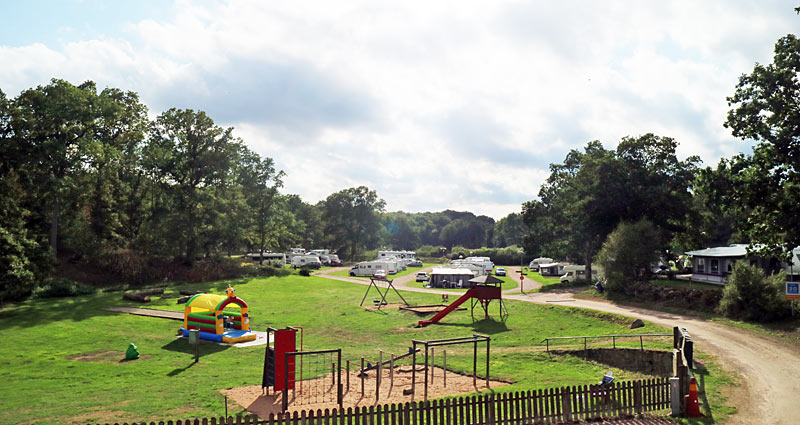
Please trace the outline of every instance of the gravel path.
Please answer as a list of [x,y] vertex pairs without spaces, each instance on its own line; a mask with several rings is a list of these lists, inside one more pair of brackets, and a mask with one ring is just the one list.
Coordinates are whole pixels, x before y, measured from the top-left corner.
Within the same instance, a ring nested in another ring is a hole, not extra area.
[[[738,409],[738,413],[729,419],[728,424],[760,424],[793,425],[800,424],[800,412],[797,407],[800,400],[800,347],[774,338],[694,317],[668,313],[598,301],[575,299],[570,291],[520,294],[518,289],[504,291],[504,298],[536,303],[566,305],[608,312],[648,321],[667,327],[679,326],[687,328],[701,351],[717,356],[724,369],[736,372],[742,376],[742,385],[733,391],[729,403]],[[416,292],[453,294],[445,291],[407,286],[414,278],[413,274],[395,279],[393,283],[396,288]],[[370,282],[359,279],[335,277],[327,274],[337,269],[330,269],[317,273],[322,277],[357,283],[365,285]],[[535,282],[525,278],[523,290],[532,289]],[[516,275],[514,271],[509,270],[509,275]]]

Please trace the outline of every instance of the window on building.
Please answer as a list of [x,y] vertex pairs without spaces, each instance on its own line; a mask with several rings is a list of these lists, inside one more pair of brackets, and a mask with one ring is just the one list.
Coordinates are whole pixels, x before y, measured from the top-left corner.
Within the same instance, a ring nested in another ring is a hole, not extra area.
[[702,258],[698,258],[697,261],[697,268],[696,272],[700,273],[704,273],[705,272],[705,268],[704,259]]
[[729,261],[727,264],[727,272],[730,273],[732,272],[732,261]]
[[713,259],[710,262],[710,268],[711,273],[719,273],[719,260]]

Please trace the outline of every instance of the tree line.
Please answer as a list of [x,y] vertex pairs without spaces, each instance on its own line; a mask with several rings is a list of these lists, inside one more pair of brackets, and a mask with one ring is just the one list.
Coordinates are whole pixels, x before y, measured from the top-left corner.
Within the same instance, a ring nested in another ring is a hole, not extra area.
[[496,233],[494,219],[465,212],[416,213],[385,212],[385,202],[366,186],[344,189],[315,204],[303,201],[298,195],[281,193],[285,172],[277,169],[272,158],[253,152],[232,130],[219,126],[203,111],[171,108],[152,119],[136,92],[113,88],[98,89],[91,80],[77,85],[55,78],[47,84],[28,89],[11,99],[0,89],[0,267],[3,299],[20,297],[62,261],[125,251],[174,259],[188,265],[202,258],[265,250],[283,251],[293,246],[333,248],[346,258],[356,259],[363,250],[381,247],[410,250],[424,244],[451,246],[488,246],[523,237],[519,227],[510,232],[502,222]]

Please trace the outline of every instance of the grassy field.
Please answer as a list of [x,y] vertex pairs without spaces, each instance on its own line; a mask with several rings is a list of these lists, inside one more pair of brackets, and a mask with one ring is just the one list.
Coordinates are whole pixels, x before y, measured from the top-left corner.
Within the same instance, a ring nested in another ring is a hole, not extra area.
[[[264,347],[240,348],[203,343],[199,363],[193,363],[193,351],[186,340],[174,337],[182,322],[103,311],[104,306],[130,306],[118,292],[71,298],[34,300],[0,310],[0,371],[4,389],[0,402],[0,423],[80,423],[142,421],[223,415],[224,404],[220,389],[261,383]],[[544,306],[512,301],[506,303],[510,316],[504,324],[490,319],[473,323],[468,312],[454,312],[440,324],[418,329],[413,326],[420,317],[396,310],[368,311],[359,307],[363,286],[321,278],[294,276],[231,281],[239,296],[249,304],[253,328],[301,326],[305,329],[304,350],[342,348],[345,361],[376,357],[378,351],[406,353],[412,339],[431,339],[486,334],[492,338],[492,377],[515,382],[499,392],[594,383],[610,368],[618,380],[641,378],[641,374],[589,362],[570,356],[547,356],[540,340],[549,336],[596,335],[614,333],[658,333],[667,331],[651,324],[634,331],[627,328],[631,320],[618,316],[559,306]],[[448,353],[448,367],[464,370],[471,368],[471,356],[455,348]],[[186,289],[222,293],[229,281],[206,284],[178,285],[168,292]],[[439,304],[441,297],[433,294],[403,293],[411,304]],[[183,311],[174,299],[156,299],[146,307]],[[123,353],[131,341],[138,346],[143,358],[126,362]],[[716,376],[713,369],[706,382],[714,389]],[[243,411],[230,405],[230,415]]]
[[542,289],[546,288],[549,286],[560,283],[560,276],[541,276],[538,272],[528,271],[526,277],[535,281],[542,284]]

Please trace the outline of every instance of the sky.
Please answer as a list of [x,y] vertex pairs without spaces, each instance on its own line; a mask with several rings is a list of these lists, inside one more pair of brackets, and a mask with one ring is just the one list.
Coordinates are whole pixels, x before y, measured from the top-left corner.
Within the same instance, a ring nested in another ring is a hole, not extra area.
[[92,79],[98,88],[113,87],[137,92],[153,117],[172,107],[206,111],[221,127],[233,126],[235,135],[287,173],[284,190],[314,204],[339,190],[364,184],[386,201],[386,211],[469,211],[498,219],[521,210],[522,203],[536,198],[549,173],[549,164],[562,162],[571,149],[580,149],[594,139],[613,149],[623,137],[649,133],[676,138],[680,159],[697,154],[706,166],[715,166],[719,159],[750,150],[753,143],[735,139],[723,125],[739,75],[752,72],[754,63],[770,63],[777,38],[798,31],[797,3],[783,0],[720,1],[420,1],[388,2],[339,0],[314,2],[146,0],[128,1],[70,0],[0,1],[0,89],[10,97],[59,77],[76,84]]

